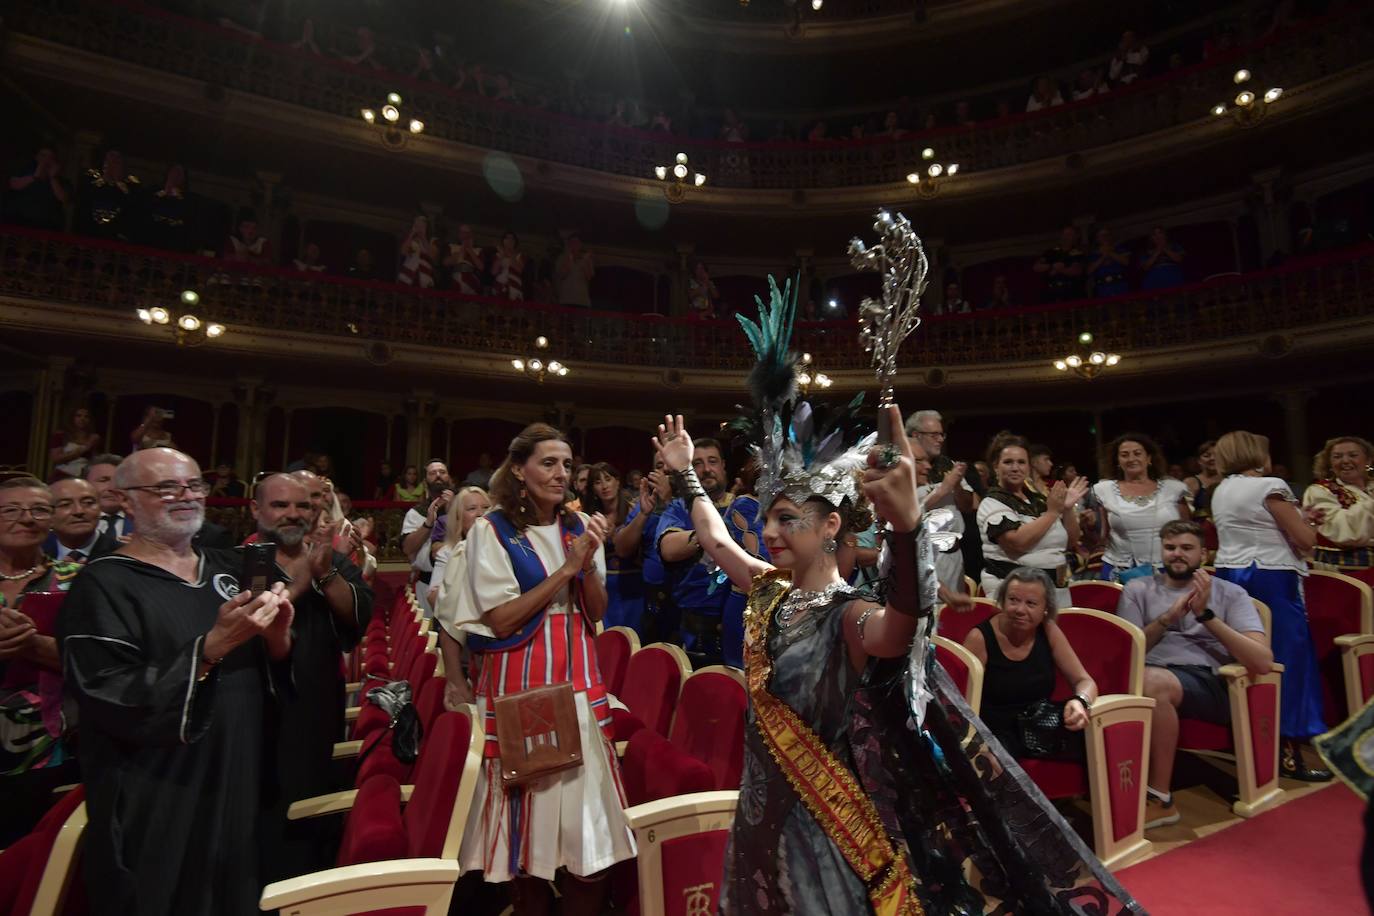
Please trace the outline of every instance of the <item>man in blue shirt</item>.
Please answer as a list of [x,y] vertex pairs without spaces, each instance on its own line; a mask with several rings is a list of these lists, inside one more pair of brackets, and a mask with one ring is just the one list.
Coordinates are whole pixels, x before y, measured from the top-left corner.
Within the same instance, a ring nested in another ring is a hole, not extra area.
[[[681,643],[698,666],[721,663],[721,621],[726,601],[730,593],[729,583],[699,545],[690,515],[690,507],[681,499],[675,499],[665,510],[659,524],[657,540],[658,553],[668,573],[668,587],[674,607],[672,615],[679,623]],[[694,441],[693,469],[712,502],[723,515],[730,504],[730,495],[726,486],[726,472],[720,444],[715,439],[699,438]],[[666,628],[672,622],[664,618],[662,622]],[[671,629],[660,635],[671,635]]]

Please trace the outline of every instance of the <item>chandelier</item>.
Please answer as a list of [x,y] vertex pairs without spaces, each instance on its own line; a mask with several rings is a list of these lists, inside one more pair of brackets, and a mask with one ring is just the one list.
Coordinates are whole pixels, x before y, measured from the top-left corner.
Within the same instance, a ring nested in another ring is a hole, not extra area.
[[1221,102],[1211,108],[1212,115],[1219,117],[1230,115],[1240,127],[1250,127],[1259,123],[1267,114],[1269,106],[1276,102],[1284,93],[1283,87],[1271,87],[1261,95],[1248,86],[1252,78],[1251,70],[1243,68],[1235,71],[1232,80],[1238,91],[1231,103]]
[[541,334],[534,339],[535,354],[525,358],[516,357],[510,361],[514,370],[524,374],[542,384],[548,376],[565,377],[569,372],[568,367],[556,359],[547,358],[544,354],[549,349],[549,339]]
[[[699,172],[694,172],[690,169],[687,153],[678,152],[675,157],[674,164],[670,166],[662,165],[655,166],[654,173],[657,179],[664,182],[664,194],[670,203],[679,203],[685,199],[689,187],[702,187],[706,181],[706,176]],[[689,186],[689,174],[691,177]]]
[[173,313],[161,305],[136,309],[137,318],[146,325],[170,327],[174,333],[175,343],[179,346],[195,347],[222,336],[227,328],[221,323],[203,320],[192,311],[200,302],[199,294],[192,289],[181,292],[180,303],[185,310],[173,318]]
[[[1072,372],[1086,380],[1092,380],[1107,369],[1118,365],[1123,357],[1115,353],[1106,352],[1098,349],[1092,349],[1086,357],[1074,352],[1053,361],[1054,368],[1061,372]],[[1084,347],[1091,347],[1094,338],[1091,332],[1085,331],[1078,335],[1078,344]]]
[[940,192],[943,182],[958,174],[960,167],[958,163],[944,163],[937,160],[935,150],[927,146],[921,153],[922,163],[918,168],[907,175],[907,181],[914,186],[918,197],[928,199],[937,196]]
[[796,380],[798,388],[804,398],[809,396],[813,387],[822,390],[830,388],[833,382],[830,377],[815,366],[812,354],[803,352],[796,369]]
[[365,122],[378,127],[383,145],[392,150],[400,150],[406,145],[411,136],[421,134],[425,129],[424,122],[416,118],[405,119],[401,111],[402,98],[397,92],[389,92],[379,111],[371,108],[361,108],[360,115]]

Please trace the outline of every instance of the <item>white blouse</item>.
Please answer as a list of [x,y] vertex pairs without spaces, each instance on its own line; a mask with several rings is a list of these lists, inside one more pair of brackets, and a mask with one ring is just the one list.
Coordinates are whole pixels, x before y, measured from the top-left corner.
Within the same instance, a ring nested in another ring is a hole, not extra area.
[[1044,569],[1054,569],[1065,564],[1068,541],[1067,531],[1060,517],[1056,517],[1052,525],[1031,550],[1016,557],[1009,556],[997,543],[989,538],[987,529],[1009,518],[1027,524],[1035,521],[1037,516],[1020,514],[1012,507],[991,496],[985,496],[981,502],[976,516],[979,534],[982,540],[984,556],[997,561]]
[[1306,575],[1307,565],[1294,550],[1264,503],[1268,496],[1277,495],[1291,503],[1298,502],[1287,483],[1277,477],[1252,477],[1232,474],[1220,482],[1212,494],[1211,509],[1219,543],[1215,564],[1219,568],[1245,568],[1253,564],[1261,569],[1294,570]]
[[1124,569],[1143,564],[1158,565],[1163,561],[1159,531],[1166,522],[1180,520],[1179,505],[1187,493],[1186,485],[1180,481],[1169,479],[1158,480],[1156,490],[1142,503],[1122,496],[1119,480],[1101,480],[1093,486],[1093,492],[1107,514],[1109,535],[1102,559],[1117,569]]
[[[491,631],[481,624],[483,613],[519,597],[522,592],[508,552],[490,521],[483,517],[475,522],[466,539],[462,558],[466,569],[466,587],[457,588],[457,606],[454,612],[454,627],[464,632],[491,635]],[[525,536],[547,573],[552,573],[564,564],[566,557],[559,526],[556,522],[548,525],[527,527]],[[549,609],[550,614],[566,614],[570,611],[571,591],[567,586],[554,596]],[[594,559],[596,576],[604,584],[606,577],[604,551],[596,550]],[[585,525],[588,517],[579,513]],[[448,582],[454,582],[452,576],[446,575]],[[449,566],[455,562],[451,556]]]

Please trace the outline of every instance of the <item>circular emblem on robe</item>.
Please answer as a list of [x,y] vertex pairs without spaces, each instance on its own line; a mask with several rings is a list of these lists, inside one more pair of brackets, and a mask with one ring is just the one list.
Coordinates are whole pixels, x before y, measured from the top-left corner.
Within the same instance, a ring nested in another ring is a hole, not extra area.
[[238,595],[241,590],[236,578],[232,574],[221,573],[213,576],[212,581],[212,586],[218,595],[227,601]]

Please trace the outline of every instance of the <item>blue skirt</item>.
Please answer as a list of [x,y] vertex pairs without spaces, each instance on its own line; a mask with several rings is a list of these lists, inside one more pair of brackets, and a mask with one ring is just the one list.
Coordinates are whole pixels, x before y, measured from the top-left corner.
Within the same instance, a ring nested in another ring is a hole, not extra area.
[[1243,569],[1216,569],[1217,577],[1243,587],[1250,596],[1267,604],[1272,614],[1272,648],[1275,661],[1283,664],[1281,699],[1281,735],[1288,738],[1306,739],[1324,732],[1322,688],[1302,591],[1302,578],[1296,571],[1261,569],[1253,565]]
[[603,622],[605,627],[625,626],[639,632],[641,627],[644,610],[644,585],[642,571],[638,568],[623,570],[608,570],[606,582],[608,597],[608,603]]

